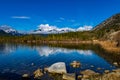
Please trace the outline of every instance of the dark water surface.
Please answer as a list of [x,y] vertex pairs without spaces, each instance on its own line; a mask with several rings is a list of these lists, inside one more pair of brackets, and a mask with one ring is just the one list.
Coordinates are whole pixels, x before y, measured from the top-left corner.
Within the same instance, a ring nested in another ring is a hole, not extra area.
[[[71,62],[75,60],[80,61],[82,65],[81,66],[77,71],[89,69],[93,70],[97,72],[104,72],[104,70],[111,70],[116,68],[115,66],[108,62],[103,58],[102,57],[97,55],[97,53],[93,50],[87,49],[89,50],[77,49],[72,49],[56,47],[42,46],[29,46],[25,45],[9,44],[0,44],[0,72],[3,73],[13,73],[21,75],[27,73],[32,75],[33,73],[36,69],[46,67],[51,65],[57,62],[65,62],[66,64],[68,74],[69,73],[73,73],[74,71],[74,70],[70,65]],[[101,68],[101,70],[96,69],[98,68]]]

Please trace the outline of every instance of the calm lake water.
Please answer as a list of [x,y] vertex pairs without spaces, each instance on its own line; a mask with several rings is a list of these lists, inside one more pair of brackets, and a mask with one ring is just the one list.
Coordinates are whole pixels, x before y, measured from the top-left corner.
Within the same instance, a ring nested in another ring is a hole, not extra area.
[[[43,46],[29,46],[25,45],[9,44],[0,44],[0,72],[3,73],[8,73],[6,72],[18,74],[23,75],[21,74],[27,73],[32,74],[36,69],[46,67],[51,65],[57,62],[65,62],[66,64],[68,74],[69,73],[73,73],[74,71],[74,70],[70,65],[71,62],[75,60],[80,61],[82,65],[81,66],[77,71],[89,69],[102,73],[105,69],[110,70],[117,68],[111,64],[101,57],[97,55],[98,54],[94,51],[89,49],[88,50],[78,49],[71,49],[56,47],[50,47],[45,45]],[[98,68],[101,68],[101,70],[96,69]],[[92,67],[93,66],[95,67]]]

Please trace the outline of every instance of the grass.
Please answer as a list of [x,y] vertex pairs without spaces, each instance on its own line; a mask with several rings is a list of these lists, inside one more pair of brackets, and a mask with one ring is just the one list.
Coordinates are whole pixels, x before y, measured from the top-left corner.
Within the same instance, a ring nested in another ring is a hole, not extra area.
[[117,42],[113,41],[97,41],[97,40],[93,42],[96,44],[100,44],[102,48],[108,51],[109,52],[111,52],[120,53],[120,47],[115,46],[117,45]]

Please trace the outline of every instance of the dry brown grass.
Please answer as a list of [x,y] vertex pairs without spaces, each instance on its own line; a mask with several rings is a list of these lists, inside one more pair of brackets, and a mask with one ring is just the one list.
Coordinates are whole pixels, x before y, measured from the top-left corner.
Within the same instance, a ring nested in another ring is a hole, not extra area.
[[93,42],[96,44],[100,44],[102,47],[103,48],[106,50],[110,52],[113,52],[120,53],[120,47],[115,46],[117,45],[117,42],[111,41],[99,41],[97,40]]

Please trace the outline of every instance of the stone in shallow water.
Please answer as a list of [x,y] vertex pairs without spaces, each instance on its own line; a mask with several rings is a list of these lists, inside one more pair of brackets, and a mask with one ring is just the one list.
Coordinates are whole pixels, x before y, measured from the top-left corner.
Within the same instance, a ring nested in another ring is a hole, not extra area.
[[106,73],[107,73],[111,72],[108,70],[103,71]]
[[48,68],[48,72],[53,73],[58,73],[62,74],[63,73],[67,73],[66,68],[66,66],[64,62],[57,62],[59,63],[55,63]]
[[94,67],[92,64],[90,67]]
[[97,70],[101,70],[101,68],[97,68]]
[[95,75],[97,73],[91,70],[87,69],[87,70],[80,72],[81,74],[86,75]]
[[120,69],[117,69],[113,70],[113,72],[117,72],[120,73]]
[[42,77],[43,75],[42,70],[41,69],[37,69],[34,73],[34,78],[37,78],[38,79]]
[[112,73],[104,74],[103,75],[101,79],[102,80],[120,80],[120,73],[114,72],[110,72]]
[[66,73],[68,74],[63,74],[63,80],[75,80],[75,74],[70,74]]
[[34,66],[34,63],[31,63],[31,66]]
[[116,66],[118,66],[118,63],[116,62],[112,63]]
[[29,74],[24,74],[21,76],[25,78],[29,77]]
[[70,65],[74,68],[79,68],[81,64],[80,63],[79,61],[73,61]]

